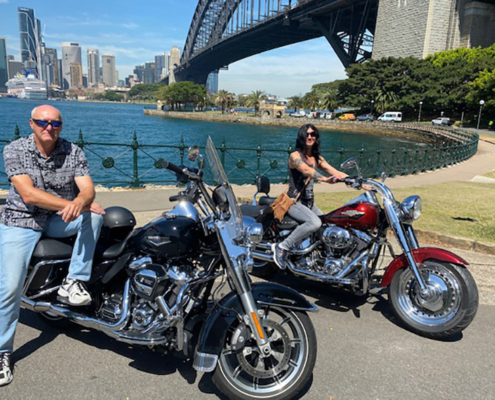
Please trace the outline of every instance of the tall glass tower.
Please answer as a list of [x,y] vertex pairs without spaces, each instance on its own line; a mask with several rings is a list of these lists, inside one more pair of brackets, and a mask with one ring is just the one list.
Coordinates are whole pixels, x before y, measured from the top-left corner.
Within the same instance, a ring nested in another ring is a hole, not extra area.
[[6,39],[1,37],[0,38],[0,93],[6,93],[7,89],[6,84],[8,80],[8,61],[6,43]]
[[35,18],[33,9],[19,7],[18,11],[20,39],[21,60],[23,63],[25,68],[34,70],[39,77],[39,72],[38,68],[41,55],[41,26],[40,21]]

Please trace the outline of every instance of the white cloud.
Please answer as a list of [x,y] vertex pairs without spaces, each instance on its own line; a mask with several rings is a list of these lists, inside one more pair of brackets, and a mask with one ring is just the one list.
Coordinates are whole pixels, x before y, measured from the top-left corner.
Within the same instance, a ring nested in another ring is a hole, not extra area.
[[5,4],[9,3],[9,0],[0,0],[0,4]]
[[138,25],[134,23],[125,23],[120,25],[122,26],[120,27],[123,27],[127,29],[135,29],[139,28],[139,25]]

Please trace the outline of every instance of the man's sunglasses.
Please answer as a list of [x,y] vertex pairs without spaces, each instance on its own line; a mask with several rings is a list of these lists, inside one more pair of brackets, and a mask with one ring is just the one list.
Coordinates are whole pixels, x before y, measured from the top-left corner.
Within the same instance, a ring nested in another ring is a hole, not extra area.
[[47,128],[49,124],[50,125],[54,128],[58,128],[62,125],[62,121],[49,121],[34,119],[32,119],[35,124],[40,127],[45,128]]

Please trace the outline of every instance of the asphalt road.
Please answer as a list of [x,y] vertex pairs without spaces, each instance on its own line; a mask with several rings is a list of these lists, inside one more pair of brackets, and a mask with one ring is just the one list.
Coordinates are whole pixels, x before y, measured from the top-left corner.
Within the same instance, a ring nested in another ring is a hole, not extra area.
[[[318,336],[318,357],[312,380],[299,398],[307,400],[350,399],[354,400],[387,399],[495,399],[495,342],[492,337],[495,330],[495,306],[482,304],[472,325],[461,334],[447,341],[435,341],[423,338],[404,330],[392,316],[386,297],[361,298],[328,288],[318,283],[304,282],[296,278],[279,275],[276,280],[299,290],[319,306],[319,312],[311,315]],[[97,399],[114,400],[154,399],[165,400],[222,398],[207,375],[196,373],[190,362],[155,353],[148,349],[130,346],[116,341],[101,333],[76,326],[63,332],[46,326],[31,312],[23,310],[16,337],[16,350],[13,355],[15,366],[15,378],[12,384],[0,389],[0,399],[5,400],[84,400]]]

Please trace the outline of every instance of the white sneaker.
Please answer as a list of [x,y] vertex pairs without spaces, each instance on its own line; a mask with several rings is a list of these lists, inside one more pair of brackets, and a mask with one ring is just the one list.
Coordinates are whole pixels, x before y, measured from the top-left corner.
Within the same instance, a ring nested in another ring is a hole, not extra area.
[[0,353],[0,386],[2,386],[7,385],[12,382],[13,378],[13,374],[12,371],[10,364],[10,353]]
[[63,281],[62,285],[58,291],[59,300],[68,304],[76,306],[81,306],[86,305],[91,303],[91,297],[85,288],[82,282],[77,280],[67,278]]

